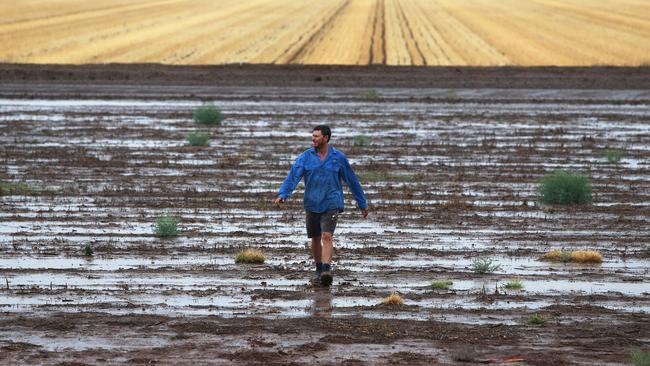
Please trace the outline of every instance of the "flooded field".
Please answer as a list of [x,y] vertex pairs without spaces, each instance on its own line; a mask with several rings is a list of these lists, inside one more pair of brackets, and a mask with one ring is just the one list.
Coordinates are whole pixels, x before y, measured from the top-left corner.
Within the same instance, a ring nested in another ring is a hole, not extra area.
[[[65,93],[50,85],[25,87],[6,85],[0,88],[1,211],[0,216],[0,359],[3,363],[58,364],[62,362],[154,364],[212,363],[233,364],[453,364],[458,362],[533,365],[593,364],[624,365],[632,347],[650,347],[650,92],[642,90],[424,89],[379,89],[373,98],[362,88],[203,87],[199,99],[191,88],[178,87],[155,92],[86,86],[89,93]],[[280,209],[272,201],[294,158],[310,145],[311,128],[319,123],[333,126],[332,144],[347,154],[366,192],[372,211],[366,220],[356,211],[350,194],[335,236],[334,283],[330,290],[309,285],[312,269],[304,226],[301,189]],[[540,178],[560,168],[588,175],[593,188],[593,204],[581,206],[540,206],[536,191]],[[598,250],[605,258],[599,265],[542,261],[540,257],[552,250]],[[202,127],[192,122],[192,111],[206,102],[219,106],[227,117],[220,127]],[[172,215],[179,219],[181,232],[176,238],[162,239],[152,233],[157,216]],[[233,260],[240,249],[260,248],[268,258],[264,265],[239,265]],[[197,129],[210,133],[209,147],[188,147],[186,136]],[[406,301],[402,308],[379,305],[382,299],[395,291]],[[478,259],[489,259],[498,269],[482,275],[474,269]],[[623,153],[619,162],[607,161],[608,150]],[[451,281],[447,289],[434,289],[433,281]],[[546,320],[542,326],[530,321],[536,315]],[[95,254],[84,255],[88,245]]]

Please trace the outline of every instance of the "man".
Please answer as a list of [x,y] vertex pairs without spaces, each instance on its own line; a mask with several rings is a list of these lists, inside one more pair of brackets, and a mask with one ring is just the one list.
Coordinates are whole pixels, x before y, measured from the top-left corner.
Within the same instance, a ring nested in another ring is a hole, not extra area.
[[285,202],[303,177],[305,181],[304,206],[306,213],[306,220],[307,234],[311,241],[311,253],[314,259],[316,267],[316,283],[320,283],[325,286],[331,285],[333,278],[331,271],[331,263],[333,248],[333,236],[339,214],[344,208],[344,200],[341,180],[345,181],[353,195],[364,218],[368,216],[368,207],[363,190],[345,155],[329,144],[331,137],[331,129],[325,125],[318,125],[312,131],[312,148],[305,151],[298,157],[280,188],[278,196],[274,201],[278,205]]

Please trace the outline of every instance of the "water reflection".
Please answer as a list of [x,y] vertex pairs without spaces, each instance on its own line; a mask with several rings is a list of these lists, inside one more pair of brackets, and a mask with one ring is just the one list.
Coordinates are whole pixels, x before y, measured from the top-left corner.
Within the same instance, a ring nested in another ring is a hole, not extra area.
[[329,287],[320,287],[314,289],[312,296],[312,301],[310,311],[311,315],[317,317],[329,317],[332,312],[332,303],[333,295]]

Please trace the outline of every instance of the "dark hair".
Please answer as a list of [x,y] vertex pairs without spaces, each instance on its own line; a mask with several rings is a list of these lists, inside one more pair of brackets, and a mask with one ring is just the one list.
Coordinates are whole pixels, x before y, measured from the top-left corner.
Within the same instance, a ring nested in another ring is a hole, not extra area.
[[329,126],[325,125],[319,125],[315,127],[314,126],[313,131],[321,131],[322,135],[328,137],[328,142],[330,141],[331,137],[331,130]]

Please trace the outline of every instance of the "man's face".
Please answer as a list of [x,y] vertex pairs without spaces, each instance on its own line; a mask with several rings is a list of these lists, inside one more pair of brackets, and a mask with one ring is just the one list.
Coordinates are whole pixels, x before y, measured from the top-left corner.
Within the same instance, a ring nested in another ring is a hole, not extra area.
[[327,137],[323,135],[321,131],[319,130],[314,130],[312,133],[312,145],[314,148],[318,148],[323,146],[327,144]]

